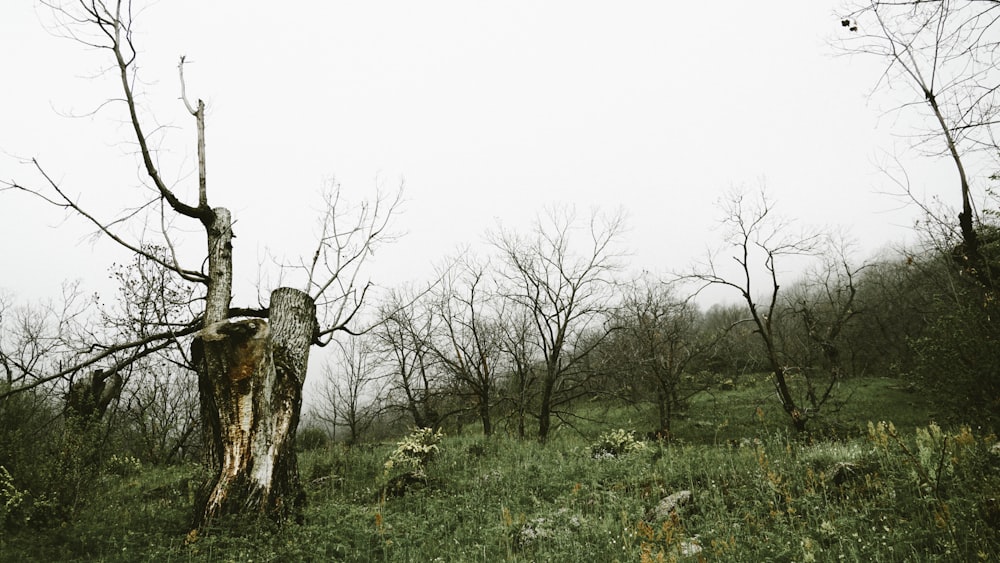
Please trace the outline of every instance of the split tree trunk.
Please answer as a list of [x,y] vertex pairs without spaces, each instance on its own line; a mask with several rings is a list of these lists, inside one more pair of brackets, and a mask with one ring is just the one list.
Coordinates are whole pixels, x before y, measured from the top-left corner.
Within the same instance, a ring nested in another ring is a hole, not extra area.
[[212,476],[203,491],[196,509],[195,526],[201,528],[219,517],[229,515],[264,516],[278,522],[290,520],[301,521],[305,497],[299,480],[295,450],[295,435],[299,419],[309,348],[316,326],[314,301],[306,293],[290,288],[280,288],[272,292],[269,319],[223,320],[206,325],[194,341],[193,354],[199,373],[203,420],[209,440],[208,462]]

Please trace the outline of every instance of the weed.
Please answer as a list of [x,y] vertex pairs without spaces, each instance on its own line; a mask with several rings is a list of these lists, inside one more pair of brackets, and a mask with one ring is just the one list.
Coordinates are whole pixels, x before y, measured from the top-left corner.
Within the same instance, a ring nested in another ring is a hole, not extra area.
[[617,429],[605,433],[600,436],[598,441],[590,446],[591,455],[596,459],[601,459],[614,458],[645,450],[647,446],[643,443],[636,440],[633,431],[626,431],[622,429]]

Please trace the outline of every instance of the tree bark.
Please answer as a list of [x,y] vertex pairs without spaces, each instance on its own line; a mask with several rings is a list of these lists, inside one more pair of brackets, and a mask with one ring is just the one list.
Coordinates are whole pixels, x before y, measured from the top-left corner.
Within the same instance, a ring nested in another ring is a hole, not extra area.
[[490,403],[490,395],[488,390],[484,390],[480,395],[479,402],[479,413],[483,428],[484,436],[489,437],[492,435],[492,425]]
[[296,289],[280,288],[272,293],[268,320],[217,321],[205,327],[194,341],[193,356],[199,371],[204,421],[211,438],[208,461],[212,476],[204,489],[196,507],[195,526],[201,528],[220,517],[230,515],[263,516],[280,523],[289,520],[301,521],[305,497],[298,475],[294,446],[310,344],[316,329],[315,306],[310,296]]
[[540,442],[546,442],[548,438],[551,427],[551,405],[556,376],[553,373],[555,368],[549,367],[543,384],[539,416],[538,438]]
[[210,217],[204,222],[207,236],[208,284],[204,322],[206,327],[212,324],[228,319],[231,300],[232,286],[232,240],[233,236],[231,218],[228,208],[218,207],[211,210]]
[[665,433],[669,434],[670,428],[670,416],[669,407],[670,399],[667,391],[661,380],[656,382],[656,398],[658,417],[658,426],[656,433]]

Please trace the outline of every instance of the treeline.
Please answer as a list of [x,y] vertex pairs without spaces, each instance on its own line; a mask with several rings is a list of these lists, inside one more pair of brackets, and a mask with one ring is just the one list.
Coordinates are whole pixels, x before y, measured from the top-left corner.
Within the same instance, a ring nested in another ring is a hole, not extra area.
[[[803,274],[784,280],[765,266],[759,295],[738,270],[731,280],[737,300],[701,308],[691,291],[708,278],[698,273],[660,279],[647,273],[629,281],[615,276],[614,254],[593,245],[578,253],[565,236],[569,229],[537,224],[534,238],[493,238],[495,254],[485,257],[463,256],[452,260],[429,290],[398,291],[381,308],[381,322],[369,333],[350,339],[324,368],[322,401],[314,402],[310,415],[341,440],[357,442],[376,426],[395,422],[423,427],[477,421],[485,435],[500,429],[509,434],[544,439],[554,423],[572,424],[577,404],[595,399],[644,405],[656,412],[657,427],[647,430],[669,437],[672,419],[695,393],[737,385],[742,376],[780,371],[803,427],[847,398],[837,394],[837,381],[853,376],[897,377],[903,384],[938,389],[944,408],[982,424],[992,424],[998,392],[1000,352],[994,299],[955,260],[951,238],[929,237],[917,248],[890,250],[863,262],[854,262],[842,246],[825,246]],[[765,251],[758,257],[762,263],[778,257]],[[984,239],[995,239],[992,229],[983,229]]]

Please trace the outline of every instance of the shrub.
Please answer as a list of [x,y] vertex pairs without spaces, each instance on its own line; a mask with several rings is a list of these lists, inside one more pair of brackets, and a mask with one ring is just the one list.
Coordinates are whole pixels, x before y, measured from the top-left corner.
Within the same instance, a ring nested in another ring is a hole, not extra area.
[[13,478],[4,466],[0,465],[0,528],[5,527],[13,520],[15,515],[25,502],[27,495],[26,491],[18,490],[14,483]]
[[124,477],[138,475],[142,470],[142,463],[135,456],[113,454],[107,461],[105,465],[105,469],[107,473]]
[[426,478],[425,469],[430,460],[437,454],[443,433],[439,430],[435,432],[432,428],[420,428],[413,431],[397,444],[396,448],[390,455],[384,465],[385,476],[401,473],[422,479]]
[[15,479],[5,467],[0,464],[0,529],[21,527],[29,525],[32,521],[44,523],[45,517],[55,511],[56,503],[46,494],[33,495],[31,491],[25,488],[19,488],[15,483]]
[[643,442],[635,440],[634,431],[626,431],[623,429],[617,429],[605,433],[601,435],[596,443],[592,444],[590,448],[592,457],[596,459],[620,457],[635,452],[644,450],[646,446]]

